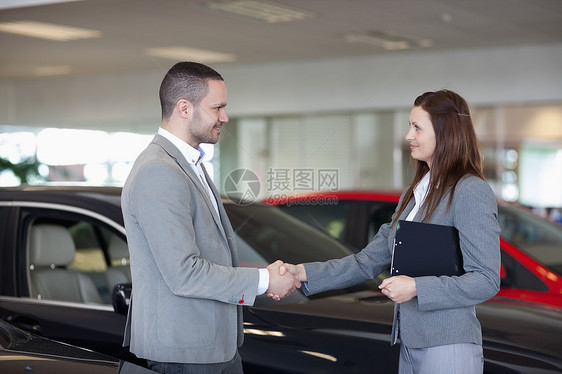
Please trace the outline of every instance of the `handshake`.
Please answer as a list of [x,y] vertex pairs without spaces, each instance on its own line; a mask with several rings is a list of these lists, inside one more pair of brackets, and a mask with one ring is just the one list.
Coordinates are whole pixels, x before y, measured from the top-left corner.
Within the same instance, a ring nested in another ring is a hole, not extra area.
[[272,298],[277,301],[288,296],[296,291],[296,289],[301,287],[301,282],[306,282],[307,280],[305,268],[302,264],[295,265],[284,263],[280,260],[278,260],[267,267],[269,274],[269,286],[266,292],[267,296]]

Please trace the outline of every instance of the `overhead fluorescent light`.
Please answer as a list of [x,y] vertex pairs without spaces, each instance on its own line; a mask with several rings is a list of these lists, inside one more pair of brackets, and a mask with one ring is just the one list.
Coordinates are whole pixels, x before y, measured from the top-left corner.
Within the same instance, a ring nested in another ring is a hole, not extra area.
[[62,65],[60,66],[49,66],[39,67],[34,69],[34,75],[40,77],[51,76],[68,75],[70,72],[70,66],[66,65]]
[[7,9],[27,7],[42,5],[47,5],[59,3],[78,1],[83,1],[81,0],[2,0],[0,3],[0,9]]
[[351,33],[346,35],[346,41],[354,43],[360,42],[374,45],[382,48],[386,50],[398,50],[416,48],[427,48],[433,46],[433,41],[430,39],[421,39],[409,36],[401,35],[395,32],[389,31],[368,31],[364,32]]
[[220,11],[227,13],[251,18],[270,23],[297,21],[315,17],[316,13],[269,2],[249,0],[234,0],[232,1],[215,1],[203,3],[208,9]]
[[386,50],[410,49],[410,43],[405,40],[391,40],[378,36],[366,33],[355,33],[353,34],[349,34],[345,37],[348,42],[357,43],[357,42],[371,44],[382,48]]
[[15,21],[0,23],[0,31],[10,33],[32,37],[58,41],[68,41],[82,39],[98,38],[101,37],[102,31],[53,24],[31,21]]
[[152,48],[145,49],[146,54],[150,56],[163,58],[180,61],[195,61],[203,63],[210,63],[231,62],[235,60],[236,56],[233,54],[224,53],[206,50],[179,46],[170,46],[172,47]]

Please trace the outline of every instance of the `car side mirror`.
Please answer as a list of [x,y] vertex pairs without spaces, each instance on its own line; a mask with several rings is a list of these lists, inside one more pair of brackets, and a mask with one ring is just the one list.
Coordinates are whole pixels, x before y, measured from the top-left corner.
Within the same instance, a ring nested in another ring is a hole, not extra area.
[[122,284],[118,284],[114,286],[112,294],[113,307],[115,312],[123,315],[127,315],[131,299],[132,285],[131,283],[124,283]]

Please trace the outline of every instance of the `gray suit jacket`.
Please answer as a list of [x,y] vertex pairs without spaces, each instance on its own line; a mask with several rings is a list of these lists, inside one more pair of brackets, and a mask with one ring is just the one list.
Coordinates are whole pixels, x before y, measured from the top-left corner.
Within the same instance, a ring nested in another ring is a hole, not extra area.
[[234,233],[218,194],[212,182],[205,173],[220,208],[217,213],[202,182],[177,148],[162,136],[156,135],[151,143],[139,156],[123,188],[122,207],[130,252],[133,292],[124,344],[139,357],[161,362],[190,363],[214,363],[230,361],[234,356],[237,348],[243,343],[242,305],[253,305],[258,287],[259,274],[257,269],[239,268]]
[[[447,210],[448,194],[444,197],[433,214],[430,223],[454,226],[458,229],[465,273],[461,276],[428,276],[415,278],[418,296],[410,301],[396,305],[391,343],[395,343],[399,334],[402,343],[411,348],[419,348],[458,343],[471,343],[482,344],[481,328],[476,316],[474,306],[491,298],[499,291],[500,281],[500,260],[499,237],[500,230],[497,220],[497,205],[493,192],[485,182],[475,176],[466,176],[457,185],[451,208]],[[389,224],[384,224],[370,244],[357,254],[326,262],[305,264],[308,281],[304,286],[304,291],[312,294],[335,288],[344,288],[373,278],[390,267],[393,245],[396,229]],[[405,219],[415,204],[412,198],[399,219]],[[425,215],[425,210],[420,209],[413,221],[421,221]]]

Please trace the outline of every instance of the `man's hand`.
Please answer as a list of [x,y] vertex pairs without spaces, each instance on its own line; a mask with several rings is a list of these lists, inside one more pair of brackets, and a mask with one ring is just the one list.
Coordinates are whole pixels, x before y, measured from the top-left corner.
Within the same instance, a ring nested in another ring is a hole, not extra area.
[[283,264],[282,260],[278,260],[267,267],[267,269],[269,272],[269,286],[266,292],[267,296],[271,297],[275,300],[279,300],[290,295],[291,294],[296,291],[296,289],[301,287],[300,281],[296,279],[292,273],[288,273],[284,271],[282,276],[280,269]]
[[415,279],[407,276],[402,275],[400,276],[396,276],[384,279],[379,288],[383,294],[393,301],[400,304],[401,303],[406,302],[417,296],[417,290],[416,286]]

